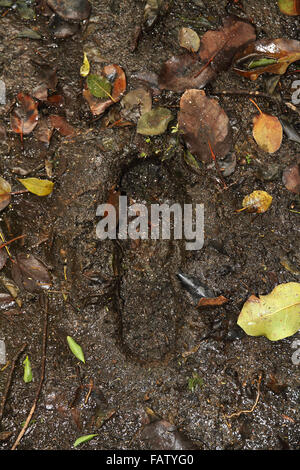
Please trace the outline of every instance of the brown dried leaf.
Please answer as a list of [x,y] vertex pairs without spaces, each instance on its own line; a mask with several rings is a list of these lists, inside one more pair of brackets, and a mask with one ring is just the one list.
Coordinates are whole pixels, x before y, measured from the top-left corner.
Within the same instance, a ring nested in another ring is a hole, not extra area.
[[289,166],[284,170],[282,178],[283,183],[288,190],[294,193],[299,194],[300,194],[300,161],[299,163],[293,164]]
[[199,157],[202,161],[207,162],[212,160],[209,141],[216,157],[222,158],[230,151],[232,144],[232,135],[228,117],[215,99],[211,99],[206,96],[204,91],[191,89],[185,92],[181,98],[180,103],[180,111],[178,115],[178,119],[179,129],[183,134],[184,139],[187,146],[192,155]]
[[13,279],[18,286],[19,287],[33,293],[38,292],[42,289],[48,289],[51,284],[51,279],[47,269],[42,262],[33,256],[34,255],[21,253],[16,256],[16,260],[12,265],[12,275]]
[[217,72],[227,70],[231,64],[234,56],[238,50],[256,39],[256,35],[254,26],[248,22],[233,16],[229,16],[224,19],[222,28],[216,31],[211,30],[206,32],[202,37],[201,40],[199,55],[203,63],[207,63],[213,57],[211,65],[212,69]]
[[173,57],[164,63],[160,71],[158,82],[160,89],[165,89],[172,90],[179,93],[191,88],[198,89],[205,87],[208,83],[216,78],[216,74],[209,65],[206,68],[204,63],[199,62],[194,54],[190,53],[185,53],[178,56]]
[[197,307],[211,307],[223,305],[223,304],[228,302],[228,299],[222,295],[214,298],[205,298],[205,297],[200,299],[197,305]]
[[66,120],[64,117],[57,115],[50,115],[50,118],[51,124],[61,135],[66,136],[73,136],[77,133],[76,132],[75,128],[70,125]]

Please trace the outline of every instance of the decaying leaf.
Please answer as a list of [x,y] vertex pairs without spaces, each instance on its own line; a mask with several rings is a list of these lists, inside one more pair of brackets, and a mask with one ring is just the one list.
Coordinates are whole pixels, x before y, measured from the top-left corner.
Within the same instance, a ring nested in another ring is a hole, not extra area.
[[154,450],[195,450],[199,448],[187,437],[181,432],[177,430],[176,426],[163,419],[160,420],[158,419],[151,422],[144,427],[141,432],[141,438],[145,443],[147,449]]
[[285,73],[290,64],[300,59],[300,42],[296,40],[280,38],[275,39],[264,39],[251,43],[242,51],[237,53],[234,59],[234,71],[239,74],[251,80],[256,80],[258,76],[266,72],[281,75]]
[[121,104],[125,111],[122,111],[122,115],[129,119],[133,119],[134,121],[138,118],[143,114],[150,111],[152,107],[152,100],[151,93],[147,90],[143,88],[138,88],[131,91],[126,94],[122,99]]
[[32,293],[41,291],[41,289],[49,289],[51,284],[51,279],[47,269],[43,263],[31,254],[19,253],[16,257],[15,261],[12,265],[12,276],[14,280],[18,287]]
[[52,124],[51,123],[49,118],[44,118],[40,119],[38,124],[36,128],[35,129],[34,134],[37,140],[46,144],[49,145],[53,132],[54,128]]
[[28,191],[39,196],[45,196],[49,195],[53,191],[54,183],[49,180],[44,180],[36,178],[26,178],[24,179],[18,179]]
[[30,96],[23,93],[18,93],[17,98],[19,104],[16,104],[11,113],[10,117],[11,127],[14,132],[20,134],[21,139],[22,141],[23,136],[31,133],[37,124],[38,118],[38,105]]
[[80,345],[75,342],[75,341],[72,337],[68,336],[67,337],[67,341],[70,349],[74,356],[82,362],[85,363],[85,361],[84,354]]
[[190,51],[191,52],[197,52],[200,46],[200,39],[198,35],[195,31],[190,28],[183,27],[179,30],[179,34],[178,37],[180,46]]
[[288,190],[296,194],[300,194],[300,161],[299,163],[293,164],[289,166],[285,169],[283,173],[282,178],[283,183]]
[[179,130],[180,130],[187,146],[192,155],[199,157],[202,161],[207,162],[212,160],[209,142],[210,142],[216,156],[221,158],[226,156],[230,150],[232,145],[232,135],[228,117],[215,99],[211,99],[206,96],[204,91],[192,89],[185,92],[181,98],[180,103],[180,110],[178,117]]
[[258,297],[251,295],[244,305],[237,321],[238,325],[250,336],[264,336],[273,342],[290,336],[296,333],[300,328],[300,283],[294,282],[277,285],[270,294]]
[[248,22],[234,16],[228,16],[223,21],[223,27],[216,31],[212,30],[208,31],[202,36],[199,53],[202,62],[205,63],[211,61],[211,67],[216,72],[227,70],[231,65],[234,56],[239,49],[256,40],[256,35],[254,26]]
[[287,15],[292,16],[300,15],[300,0],[278,0],[278,6],[281,12]]
[[270,206],[272,202],[272,196],[271,196],[266,192],[261,190],[257,190],[255,191],[254,191],[250,194],[244,197],[242,204],[243,208],[236,211],[236,212],[240,212],[246,210],[248,211],[246,212],[257,213],[263,213],[267,211]]
[[282,126],[278,118],[276,117],[262,112],[255,102],[252,99],[251,102],[255,105],[259,112],[259,115],[254,116],[253,121],[253,136],[256,142],[260,148],[269,153],[273,153],[277,151],[280,147],[282,142],[283,132]]
[[216,74],[210,66],[205,67],[205,63],[200,62],[194,54],[188,52],[178,56],[174,56],[164,63],[161,68],[158,80],[158,84],[160,89],[172,90],[179,93],[191,88],[198,89],[204,88],[207,84],[216,78]]
[[161,107],[157,107],[148,112],[142,114],[137,124],[137,133],[144,135],[159,135],[165,132],[168,126],[169,122],[173,119],[173,115],[169,109]]

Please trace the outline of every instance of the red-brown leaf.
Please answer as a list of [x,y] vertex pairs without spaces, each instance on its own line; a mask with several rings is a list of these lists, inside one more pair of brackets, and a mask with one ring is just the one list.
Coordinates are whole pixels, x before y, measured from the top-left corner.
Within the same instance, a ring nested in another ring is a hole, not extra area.
[[215,99],[211,99],[206,96],[204,91],[191,89],[186,91],[182,96],[180,102],[180,111],[178,115],[179,130],[183,133],[183,137],[190,152],[195,156],[199,157],[202,161],[207,162],[212,160],[212,155],[210,149],[210,145],[213,150],[216,158],[221,157],[225,157],[230,150],[232,145],[232,134],[231,129],[227,115]]
[[18,93],[17,97],[19,104],[15,106],[12,112],[10,117],[12,130],[16,133],[18,133],[22,136],[23,135],[30,134],[37,125],[38,117],[38,104],[28,95],[22,93]]
[[73,126],[72,126],[68,123],[64,117],[57,115],[50,115],[50,120],[53,127],[63,136],[74,136],[76,133],[76,131]]

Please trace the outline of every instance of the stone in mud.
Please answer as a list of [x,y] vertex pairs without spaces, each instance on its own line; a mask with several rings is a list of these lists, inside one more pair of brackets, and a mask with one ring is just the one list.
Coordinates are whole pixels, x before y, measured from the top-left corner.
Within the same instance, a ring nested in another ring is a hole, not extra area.
[[55,22],[54,25],[53,34],[54,38],[59,39],[64,39],[72,36],[78,32],[79,30],[79,24],[77,23],[72,23],[64,21],[57,17]]
[[84,20],[88,18],[91,12],[91,3],[87,0],[47,0],[48,6],[59,16],[65,20],[74,21],[80,21]]

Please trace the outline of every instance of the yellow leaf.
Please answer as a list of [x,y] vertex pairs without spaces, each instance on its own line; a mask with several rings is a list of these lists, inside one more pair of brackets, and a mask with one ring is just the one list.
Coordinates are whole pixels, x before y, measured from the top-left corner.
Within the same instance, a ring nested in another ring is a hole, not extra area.
[[26,178],[24,179],[18,179],[25,187],[28,191],[39,196],[45,196],[49,195],[52,191],[53,189],[54,183],[48,180],[44,180],[35,178]]
[[11,185],[5,180],[1,177],[0,178],[0,195],[10,193],[11,191]]
[[261,213],[266,212],[270,206],[272,202],[272,196],[271,196],[266,192],[261,190],[258,190],[254,191],[243,199],[242,205],[248,212],[252,212]]
[[90,66],[86,53],[84,52],[83,64],[82,65],[80,69],[80,75],[84,77],[88,76],[88,75],[90,71]]
[[263,113],[254,101],[251,98],[250,100],[257,108],[260,114],[253,117],[253,136],[257,144],[265,151],[269,153],[273,153],[277,151],[280,147],[282,142],[283,132],[282,126],[278,118],[274,116]]

